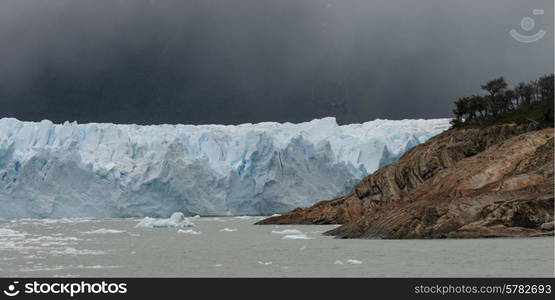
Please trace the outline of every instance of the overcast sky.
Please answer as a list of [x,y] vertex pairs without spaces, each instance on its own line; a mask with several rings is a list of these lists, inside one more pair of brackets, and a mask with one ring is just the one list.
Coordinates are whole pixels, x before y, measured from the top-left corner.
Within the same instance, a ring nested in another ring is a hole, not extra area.
[[[233,124],[265,121],[298,122],[326,116],[336,116],[341,123],[361,122],[378,118],[397,119],[451,117],[452,101],[458,97],[480,92],[479,85],[494,77],[503,75],[511,85],[553,72],[554,54],[553,0],[300,0],[1,0],[0,5],[0,117],[15,117],[22,120],[38,120],[151,124],[170,123],[202,124],[207,123]],[[512,28],[527,36],[544,29],[548,34],[535,43],[519,43],[508,34]],[[525,32],[520,24],[524,16],[535,20],[534,28]],[[533,15],[533,9],[544,9],[544,15]]]

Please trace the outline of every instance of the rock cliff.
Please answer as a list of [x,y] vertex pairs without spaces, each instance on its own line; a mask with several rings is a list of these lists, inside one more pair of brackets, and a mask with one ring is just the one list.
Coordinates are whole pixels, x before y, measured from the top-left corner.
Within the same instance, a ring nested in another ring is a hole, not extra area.
[[358,183],[349,194],[340,198],[321,202],[309,208],[298,208],[284,215],[263,220],[257,224],[345,224],[328,233],[343,238],[363,237],[368,238],[434,238],[457,237],[524,236],[554,234],[551,224],[553,217],[553,128],[531,131],[524,125],[496,125],[485,128],[468,128],[449,130],[410,150],[396,162],[381,168]]

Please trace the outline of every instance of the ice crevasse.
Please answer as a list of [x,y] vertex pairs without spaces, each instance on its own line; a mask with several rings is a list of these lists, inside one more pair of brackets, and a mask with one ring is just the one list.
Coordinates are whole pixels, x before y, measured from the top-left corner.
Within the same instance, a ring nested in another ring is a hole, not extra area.
[[414,120],[375,120],[360,124],[338,125],[335,118],[325,118],[297,124],[268,122],[255,124],[229,125],[120,125],[104,123],[77,124],[76,122],[57,124],[48,121],[26,122],[4,117],[0,122],[0,219],[29,218],[167,216],[177,211],[190,215],[266,215],[284,212],[296,207],[308,206],[322,200],[334,198],[349,191],[356,182],[382,165],[394,161],[406,150],[449,128],[449,119]]

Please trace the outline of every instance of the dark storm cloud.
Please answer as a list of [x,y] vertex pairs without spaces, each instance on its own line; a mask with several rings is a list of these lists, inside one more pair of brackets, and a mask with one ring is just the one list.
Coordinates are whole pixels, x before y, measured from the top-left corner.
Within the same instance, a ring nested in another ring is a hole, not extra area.
[[[479,91],[479,85],[495,76],[504,75],[511,84],[553,72],[553,1],[489,0],[452,1],[440,0],[325,0],[107,0],[2,0],[0,4],[0,116],[31,120],[133,123],[235,123],[269,121],[303,121],[322,116],[337,116],[342,123],[357,122],[378,118],[429,118],[450,116],[451,104],[454,98]],[[531,16],[536,21],[534,30],[545,29],[548,35],[536,43],[524,44],[516,41],[507,33],[512,27],[525,34],[519,27],[521,18]],[[532,16],[532,9],[545,10],[544,16]]]

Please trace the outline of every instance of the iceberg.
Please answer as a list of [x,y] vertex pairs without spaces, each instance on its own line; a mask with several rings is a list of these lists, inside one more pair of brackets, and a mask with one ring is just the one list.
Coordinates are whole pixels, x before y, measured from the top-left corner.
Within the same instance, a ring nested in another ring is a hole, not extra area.
[[179,212],[175,212],[169,218],[165,219],[157,219],[149,217],[146,217],[139,222],[134,228],[154,228],[177,227],[192,227],[195,225],[187,218],[185,218],[183,213]]
[[252,216],[284,213],[296,207],[305,207],[325,199],[331,199],[347,192],[362,178],[377,169],[380,164],[391,162],[409,148],[447,129],[450,119],[417,120],[376,120],[360,124],[338,125],[335,118],[325,118],[299,124],[267,122],[255,124],[227,125],[153,125],[146,126],[67,122],[57,125],[47,120],[39,122],[25,122],[10,118],[2,118],[0,125],[0,219],[35,218],[79,218],[162,217],[179,210],[189,216]]

